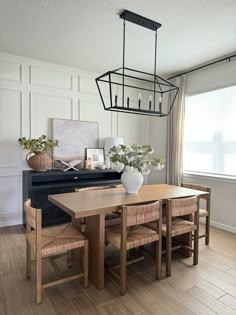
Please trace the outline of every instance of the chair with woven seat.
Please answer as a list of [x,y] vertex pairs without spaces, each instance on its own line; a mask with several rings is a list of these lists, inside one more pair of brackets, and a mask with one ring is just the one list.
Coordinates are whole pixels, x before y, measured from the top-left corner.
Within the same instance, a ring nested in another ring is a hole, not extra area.
[[[120,216],[118,213],[111,212],[113,213],[106,214],[105,217],[105,226],[111,226],[119,224],[120,224],[121,221]],[[113,185],[111,186],[94,186],[81,188],[77,188],[76,187],[75,192],[92,191],[107,189],[114,188],[120,188],[121,185]],[[81,232],[84,233],[86,228],[86,218],[82,218],[79,223]]]
[[205,244],[207,245],[209,244],[210,236],[210,218],[211,198],[211,188],[206,186],[195,184],[185,183],[181,183],[181,186],[185,188],[188,188],[198,190],[205,192],[208,192],[209,194],[201,196],[200,195],[200,200],[204,200],[206,209],[199,209],[199,217],[202,218],[206,218],[205,230],[205,234],[203,234],[199,235],[199,238],[205,238]]
[[[156,242],[156,279],[160,279],[161,275],[161,257],[162,239],[161,235],[162,217],[162,203],[159,201],[149,204],[136,205],[128,206],[123,206],[121,210],[121,225],[112,226],[105,229],[105,238],[106,242],[110,243],[120,250],[120,294],[124,296],[126,289],[126,268],[127,260],[126,262],[127,251],[132,249],[152,242]],[[155,231],[144,226],[143,224],[147,223],[155,220],[156,229]]]
[[[166,239],[166,275],[167,277],[171,276],[171,268],[172,246],[172,238],[181,235],[194,232],[194,242],[193,249],[183,244],[181,246],[189,251],[193,252],[193,264],[196,265],[198,264],[198,247],[199,221],[199,200],[197,196],[192,197],[176,199],[169,199],[167,203],[166,220],[166,224],[162,224],[162,234]],[[187,220],[178,217],[190,216],[191,217],[194,213],[194,223],[191,219]]]
[[[66,224],[42,229],[42,210],[31,207],[31,200],[29,199],[24,203],[24,207],[26,214],[26,272],[27,278],[31,278],[31,250],[36,259],[36,280],[37,304],[42,303],[42,289],[46,288],[72,280],[84,277],[84,287],[87,287],[88,283],[88,240],[75,228],[70,224]],[[84,253],[83,262],[84,268],[83,273],[73,275],[54,281],[42,284],[42,259],[54,255],[58,255],[72,250],[78,248],[84,247]]]

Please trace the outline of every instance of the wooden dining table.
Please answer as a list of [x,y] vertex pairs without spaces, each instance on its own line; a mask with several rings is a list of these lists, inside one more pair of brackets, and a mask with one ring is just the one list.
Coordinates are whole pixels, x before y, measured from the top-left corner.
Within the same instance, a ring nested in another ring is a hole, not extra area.
[[[86,217],[86,235],[89,241],[89,277],[91,282],[99,289],[104,288],[104,258],[105,236],[105,214],[120,210],[122,205],[138,204],[152,201],[161,200],[165,203],[168,199],[175,198],[187,197],[195,195],[200,196],[207,194],[206,192],[165,184],[157,184],[153,185],[143,185],[137,194],[127,194],[124,188],[113,188],[101,190],[86,191],[49,195],[48,200],[60,208],[72,217],[72,222],[76,224],[76,220]],[[185,242],[188,246],[191,246],[191,234],[185,240]]]

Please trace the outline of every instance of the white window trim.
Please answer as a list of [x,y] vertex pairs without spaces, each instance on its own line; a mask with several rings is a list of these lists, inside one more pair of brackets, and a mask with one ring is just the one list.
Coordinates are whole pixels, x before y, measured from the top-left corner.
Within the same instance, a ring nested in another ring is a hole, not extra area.
[[[221,182],[231,183],[236,184],[236,176],[230,176],[217,174],[205,173],[191,171],[185,170],[183,172],[183,176],[187,177],[196,178],[204,178],[210,180]],[[236,87],[236,81],[235,83],[229,84],[223,85],[225,84],[220,85],[220,86],[205,90],[204,89],[200,89],[194,92],[195,93],[190,93],[185,95],[185,99],[188,97],[195,96],[206,93],[211,92],[217,91],[223,89],[232,87]]]
[[186,177],[193,178],[197,178],[201,179],[203,178],[207,180],[221,182],[236,184],[236,177],[234,176],[228,176],[208,173],[204,173],[189,171],[185,170],[184,172],[183,170],[183,176]]

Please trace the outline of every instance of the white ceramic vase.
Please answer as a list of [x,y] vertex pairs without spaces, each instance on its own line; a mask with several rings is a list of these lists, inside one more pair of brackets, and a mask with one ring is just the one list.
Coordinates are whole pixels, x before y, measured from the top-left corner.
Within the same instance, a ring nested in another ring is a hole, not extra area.
[[128,194],[132,194],[137,193],[141,186],[142,186],[143,180],[143,175],[136,169],[132,167],[126,167],[125,171],[122,173],[121,177],[121,181],[126,190],[126,191]]

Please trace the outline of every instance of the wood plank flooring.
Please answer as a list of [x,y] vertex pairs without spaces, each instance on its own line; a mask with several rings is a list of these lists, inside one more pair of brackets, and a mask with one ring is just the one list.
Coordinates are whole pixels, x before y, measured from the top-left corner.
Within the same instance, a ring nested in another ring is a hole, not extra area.
[[[204,246],[204,239],[200,240],[199,266],[192,266],[192,258],[187,259],[177,254],[173,255],[172,276],[168,278],[164,278],[158,282],[154,280],[155,269],[153,258],[146,254],[145,261],[128,267],[128,281],[127,294],[121,298],[119,294],[119,286],[116,280],[107,273],[105,279],[105,290],[98,291],[90,282],[88,289],[83,289],[80,279],[75,281],[44,290],[43,304],[36,306],[35,295],[35,265],[33,264],[31,281],[25,278],[25,229],[21,226],[15,226],[0,229],[0,315],[15,315],[42,314],[46,315],[67,314],[105,315],[116,314],[140,315],[155,314],[175,314],[179,315],[196,314],[205,315],[209,314],[230,315],[236,314],[236,235],[212,228],[210,246]],[[56,276],[55,272],[48,260],[44,260],[43,265],[44,280],[53,280]],[[64,256],[56,259],[56,263],[62,271],[66,272],[66,265]],[[163,276],[165,266],[163,262]]]

